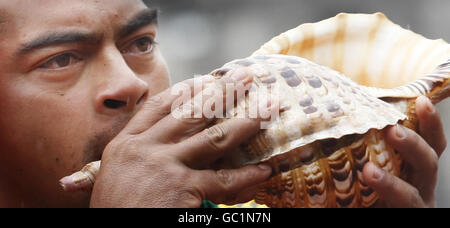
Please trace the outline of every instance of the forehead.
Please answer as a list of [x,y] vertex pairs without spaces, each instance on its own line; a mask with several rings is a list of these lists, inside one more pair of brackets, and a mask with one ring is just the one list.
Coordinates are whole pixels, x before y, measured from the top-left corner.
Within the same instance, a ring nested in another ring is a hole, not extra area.
[[17,30],[27,31],[21,34],[21,39],[25,36],[32,35],[36,31],[49,30],[64,27],[64,28],[73,27],[93,27],[102,25],[101,27],[105,28],[109,25],[119,24],[123,21],[132,17],[134,13],[146,8],[145,4],[140,0],[13,0],[0,0],[0,25],[3,25],[4,29],[11,29],[12,27]]

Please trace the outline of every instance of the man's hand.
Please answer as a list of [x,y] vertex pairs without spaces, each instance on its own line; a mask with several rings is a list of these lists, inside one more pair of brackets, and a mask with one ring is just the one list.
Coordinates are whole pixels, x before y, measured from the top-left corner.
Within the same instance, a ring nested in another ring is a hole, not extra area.
[[411,130],[401,126],[390,127],[386,130],[387,142],[395,148],[399,152],[409,165],[405,181],[401,179],[383,171],[371,163],[366,164],[363,170],[363,175],[366,183],[377,192],[385,205],[391,207],[436,207],[435,194],[435,188],[437,183],[438,173],[438,162],[439,158],[446,148],[446,141],[444,131],[438,111],[426,97],[419,97],[416,102],[416,110],[419,120],[419,135]]
[[[200,207],[202,200],[210,200],[216,203],[237,203],[251,200],[254,192],[252,187],[266,180],[271,175],[271,168],[265,165],[249,166],[233,170],[212,170],[206,169],[228,151],[247,140],[260,130],[260,119],[231,119],[209,128],[214,118],[175,118],[171,113],[172,104],[179,98],[168,89],[162,93],[149,99],[141,110],[129,123],[126,127],[106,148],[102,158],[102,166],[95,183],[91,199],[91,207]],[[248,89],[254,77],[245,71],[238,70],[231,74],[221,79],[219,83],[231,83],[235,85],[236,91]],[[211,76],[182,82],[194,91],[194,80],[211,81]],[[277,109],[274,105],[270,105],[270,101],[262,102],[263,109],[273,110]],[[220,86],[216,83],[208,84],[225,93],[225,86]],[[190,106],[192,113],[199,106]],[[205,101],[204,97],[199,100]]]

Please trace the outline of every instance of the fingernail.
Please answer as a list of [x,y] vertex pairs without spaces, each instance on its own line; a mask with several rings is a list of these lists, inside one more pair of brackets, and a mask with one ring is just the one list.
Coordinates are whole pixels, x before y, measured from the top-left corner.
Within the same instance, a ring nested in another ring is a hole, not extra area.
[[273,169],[268,165],[264,164],[260,164],[259,166],[258,164],[258,168],[264,171],[267,171]]
[[431,114],[433,114],[436,110],[434,106],[428,97],[424,96],[420,96],[417,100],[417,103],[423,103],[421,104],[425,105],[426,111]]
[[398,139],[402,140],[406,138],[406,133],[404,127],[399,125],[396,125],[395,130],[395,134]]
[[372,177],[374,180],[378,180],[377,181],[382,179],[384,175],[384,171],[377,167],[376,165],[372,164],[373,169],[372,173]]
[[435,106],[433,105],[430,99],[426,97],[426,101],[427,105],[425,106],[427,106],[427,110],[430,114],[434,114],[436,110]]

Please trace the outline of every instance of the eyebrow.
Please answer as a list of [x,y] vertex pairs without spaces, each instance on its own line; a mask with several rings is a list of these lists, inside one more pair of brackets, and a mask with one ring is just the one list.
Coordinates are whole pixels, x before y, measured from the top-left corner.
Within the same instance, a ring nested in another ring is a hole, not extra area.
[[37,38],[34,40],[27,43],[21,45],[21,47],[18,52],[18,54],[25,54],[34,50],[46,47],[60,44],[80,42],[92,42],[92,43],[96,42],[100,39],[98,34],[81,32],[77,31],[69,31],[67,32],[52,32]]
[[145,26],[152,24],[157,24],[158,20],[158,12],[160,12],[156,9],[149,8],[142,11],[135,16],[121,27],[118,31],[117,35],[121,38],[126,36],[136,31]]
[[[94,43],[98,42],[101,38],[100,34],[82,32],[78,31],[66,31],[64,32],[51,32],[35,39],[29,42],[22,44],[17,53],[19,55],[23,55],[38,49],[61,44],[72,43]],[[157,24],[158,10],[149,8],[142,11],[136,15],[130,20],[118,29],[117,35],[121,38],[126,36],[134,32],[147,25],[152,24]]]

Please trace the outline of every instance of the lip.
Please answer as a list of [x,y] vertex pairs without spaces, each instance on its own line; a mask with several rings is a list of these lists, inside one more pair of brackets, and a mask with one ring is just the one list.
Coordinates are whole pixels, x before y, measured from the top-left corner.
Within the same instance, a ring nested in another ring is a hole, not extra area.
[[83,163],[87,164],[96,161],[101,160],[105,150],[107,146],[123,129],[129,121],[129,118],[126,118],[126,120],[122,119],[118,121],[109,128],[99,132],[89,139],[84,148],[84,156]]

